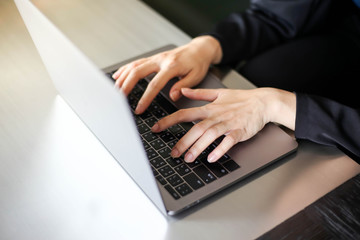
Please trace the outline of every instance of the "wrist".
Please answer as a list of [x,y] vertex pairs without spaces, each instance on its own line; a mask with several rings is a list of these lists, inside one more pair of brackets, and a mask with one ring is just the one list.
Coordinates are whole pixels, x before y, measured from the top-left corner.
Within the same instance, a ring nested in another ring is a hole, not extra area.
[[222,58],[222,51],[221,46],[219,42],[216,38],[213,37],[208,35],[203,35],[205,36],[200,36],[193,39],[190,43],[196,45],[197,49],[201,52],[202,56],[206,56],[209,61],[210,64],[219,64]]
[[268,95],[267,104],[268,102],[267,114],[269,122],[274,122],[282,125],[292,130],[295,130],[296,105],[296,97],[294,93],[283,90],[272,88],[270,88],[271,94]]

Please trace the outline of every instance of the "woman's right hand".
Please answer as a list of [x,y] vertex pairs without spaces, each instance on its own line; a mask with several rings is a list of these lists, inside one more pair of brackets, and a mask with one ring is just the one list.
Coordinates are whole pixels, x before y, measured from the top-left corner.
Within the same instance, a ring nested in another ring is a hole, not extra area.
[[119,68],[112,76],[116,81],[115,86],[119,87],[127,96],[139,80],[153,73],[157,73],[148,85],[135,110],[135,113],[140,114],[145,111],[155,97],[171,78],[178,77],[179,81],[172,86],[169,93],[170,97],[173,101],[177,101],[181,96],[180,88],[189,88],[199,84],[206,74],[210,65],[215,64],[220,62],[222,55],[222,51],[219,42],[214,38],[210,36],[201,36],[194,39],[187,44],[169,51],[163,52],[147,58],[140,59]]

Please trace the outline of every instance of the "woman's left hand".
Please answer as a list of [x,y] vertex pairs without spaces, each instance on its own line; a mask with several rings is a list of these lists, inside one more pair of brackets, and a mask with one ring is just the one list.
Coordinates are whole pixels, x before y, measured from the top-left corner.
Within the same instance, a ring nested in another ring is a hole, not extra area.
[[152,128],[152,132],[160,132],[180,122],[189,122],[201,120],[190,129],[175,145],[171,153],[172,157],[180,157],[187,150],[185,157],[185,162],[192,162],[215,140],[224,134],[225,136],[221,142],[208,156],[208,162],[215,162],[229,150],[234,145],[239,142],[247,140],[252,137],[258,132],[269,122],[276,122],[286,126],[291,129],[294,129],[295,123],[295,115],[296,101],[295,94],[282,90],[271,88],[260,88],[252,90],[209,89],[193,89],[184,88],[180,90],[184,96],[194,100],[202,100],[212,102],[201,107],[185,109],[182,109],[158,121]]

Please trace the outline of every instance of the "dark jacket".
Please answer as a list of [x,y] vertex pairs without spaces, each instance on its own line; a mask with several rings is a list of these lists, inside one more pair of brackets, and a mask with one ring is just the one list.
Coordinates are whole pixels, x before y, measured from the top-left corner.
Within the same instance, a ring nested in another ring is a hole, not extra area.
[[[233,66],[241,60],[245,60],[275,46],[299,37],[325,31],[336,24],[343,16],[359,10],[352,1],[341,0],[251,0],[249,9],[243,13],[235,13],[217,24],[213,32],[208,33],[219,40],[223,53],[221,64]],[[359,162],[360,158],[360,110],[353,109],[335,102],[328,99],[297,93],[297,106],[295,130],[295,136],[299,139],[306,139],[321,144],[338,147],[351,157]]]

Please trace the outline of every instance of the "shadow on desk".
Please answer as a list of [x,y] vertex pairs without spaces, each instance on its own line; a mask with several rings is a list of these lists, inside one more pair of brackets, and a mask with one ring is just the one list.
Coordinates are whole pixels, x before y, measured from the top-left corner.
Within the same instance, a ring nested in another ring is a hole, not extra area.
[[259,238],[260,240],[269,239],[355,239],[360,239],[360,173],[358,175],[344,183],[342,185],[318,200],[303,210]]

